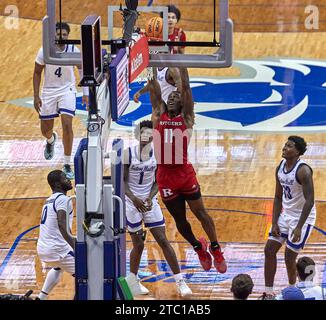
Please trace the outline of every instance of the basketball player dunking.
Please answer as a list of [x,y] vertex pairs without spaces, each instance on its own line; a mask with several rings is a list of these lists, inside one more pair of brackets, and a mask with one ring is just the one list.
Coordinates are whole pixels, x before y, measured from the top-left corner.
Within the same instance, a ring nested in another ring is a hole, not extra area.
[[[213,220],[208,214],[204,206],[201,195],[200,189],[193,166],[188,160],[187,151],[192,129],[194,124],[194,105],[189,80],[188,71],[184,68],[180,68],[181,86],[181,93],[178,91],[171,92],[166,103],[162,100],[160,84],[154,79],[149,81],[150,92],[153,105],[153,113],[152,117],[154,130],[153,138],[156,159],[158,164],[157,176],[156,176],[159,189],[163,202],[174,219],[178,230],[183,237],[191,244],[198,255],[201,264],[206,271],[210,270],[212,263],[211,253],[214,258],[214,265],[218,272],[224,273],[227,269],[226,263],[218,241]],[[186,201],[191,210],[200,222],[210,241],[209,253],[207,249],[207,242],[204,238],[196,239],[192,231],[191,226],[186,218]]]

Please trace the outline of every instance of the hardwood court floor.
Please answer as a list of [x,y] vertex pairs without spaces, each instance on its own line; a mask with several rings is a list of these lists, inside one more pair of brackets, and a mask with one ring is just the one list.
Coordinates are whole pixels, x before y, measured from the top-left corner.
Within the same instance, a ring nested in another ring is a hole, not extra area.
[[[199,263],[197,256],[192,249],[184,240],[177,231],[174,223],[168,213],[164,210],[166,225],[167,235],[172,244],[187,282],[193,291],[193,299],[227,299],[232,298],[229,291],[232,278],[239,273],[249,273],[253,278],[255,286],[252,298],[257,298],[263,289],[263,249],[266,238],[266,232],[271,220],[272,200],[263,198],[221,197],[210,196],[203,199],[213,219],[228,262],[228,270],[226,274],[217,274],[213,267],[209,272],[203,271]],[[7,213],[3,218],[2,230],[22,230],[25,232],[9,232],[5,234],[1,233],[0,241],[1,245],[0,254],[0,292],[6,292],[23,293],[30,289],[39,292],[44,281],[47,269],[42,265],[37,256],[35,246],[39,228],[31,229],[39,224],[39,216],[44,199],[21,200],[6,200],[0,202],[1,211]],[[151,294],[145,299],[178,299],[171,272],[163,257],[160,249],[148,231],[145,249],[143,253],[139,274],[145,286],[149,287]],[[316,226],[303,253],[312,257],[316,262],[318,270],[316,282],[322,282],[325,262],[326,246],[325,236],[326,222],[321,214],[317,218]],[[50,299],[70,299],[73,295],[73,279],[65,273],[63,279],[53,292]],[[285,286],[287,279],[282,250],[279,256],[279,263],[275,286],[277,291]],[[188,217],[196,236],[203,236],[203,231],[192,214],[188,211]],[[326,209],[326,202],[317,202],[317,211],[321,213]],[[128,235],[127,250],[127,269],[129,269],[129,255],[131,247],[131,243]],[[19,238],[14,239],[13,234]]]
[[[240,272],[250,273],[255,282],[254,299],[261,292],[263,281],[263,247],[271,210],[271,201],[274,191],[274,168],[279,164],[281,149],[289,134],[254,133],[250,132],[241,133],[225,131],[210,139],[204,136],[192,141],[190,152],[207,158],[194,164],[205,196],[205,203],[216,224],[219,237],[224,246],[229,269],[226,275],[217,275],[213,269],[208,273],[202,271],[196,256],[176,231],[175,226],[164,209],[169,237],[172,242],[195,298],[202,299],[217,299],[230,298],[229,288],[232,277]],[[9,103],[11,100],[32,97],[32,75],[35,56],[41,43],[41,21],[19,19],[20,29],[8,31],[4,29],[4,17],[0,17],[0,42],[5,44],[0,52],[0,58],[3,63],[0,91],[0,215],[0,293],[11,292],[24,292],[32,288],[37,294],[44,280],[46,271],[37,257],[35,247],[38,229],[23,233],[39,224],[41,209],[44,199],[50,192],[46,182],[46,176],[49,171],[62,166],[62,147],[59,141],[56,155],[52,162],[45,161],[42,156],[44,143],[39,131],[38,119],[34,110]],[[234,59],[272,57],[287,57],[325,59],[326,46],[325,33],[296,32],[288,33],[247,33],[237,32],[234,37]],[[177,299],[170,274],[158,247],[149,234],[142,261],[140,273],[145,285],[153,292],[149,298],[164,299]],[[316,200],[326,200],[326,190],[324,183],[326,176],[325,148],[326,136],[324,132],[303,134],[311,148],[304,158],[314,169]],[[324,282],[325,244],[326,219],[323,214],[325,207],[324,202],[317,202],[318,218],[316,226],[321,230],[314,230],[304,253],[316,259],[319,271],[317,282]],[[62,281],[54,291],[50,299],[71,299],[73,295],[73,280],[65,274]],[[191,70],[191,75],[235,77],[241,75],[237,66],[226,70]],[[85,128],[78,117],[74,120],[75,150],[80,139],[85,136]],[[287,283],[283,260],[279,255],[280,263],[277,275],[276,287],[280,288]],[[126,146],[134,143],[129,134],[120,132],[111,134],[126,138]],[[196,34],[188,32],[189,39],[209,39],[205,33]],[[194,231],[198,235],[202,235],[201,229],[189,212]],[[79,34],[78,26],[72,25],[72,37]],[[55,128],[62,137],[60,126],[57,121]]]

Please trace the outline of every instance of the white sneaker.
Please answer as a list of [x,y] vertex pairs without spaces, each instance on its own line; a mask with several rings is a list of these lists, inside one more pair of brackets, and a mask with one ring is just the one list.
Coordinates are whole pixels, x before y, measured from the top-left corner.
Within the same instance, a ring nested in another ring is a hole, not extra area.
[[179,294],[183,297],[187,296],[192,295],[192,291],[188,286],[184,280],[185,279],[180,279],[182,280],[177,280],[176,283],[177,289]]
[[125,278],[126,280],[128,285],[131,292],[133,296],[140,295],[145,295],[149,294],[149,290],[140,283],[140,280],[135,274],[131,273]]

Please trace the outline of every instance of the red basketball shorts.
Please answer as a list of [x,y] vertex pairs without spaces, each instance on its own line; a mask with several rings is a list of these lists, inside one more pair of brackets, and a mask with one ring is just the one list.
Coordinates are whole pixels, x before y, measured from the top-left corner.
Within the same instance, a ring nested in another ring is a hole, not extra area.
[[159,165],[158,168],[156,178],[159,190],[161,196],[163,201],[168,201],[172,200],[181,195],[187,200],[196,200],[201,197],[200,188],[199,184],[197,180],[195,170],[191,164],[187,164],[176,168],[167,168]]

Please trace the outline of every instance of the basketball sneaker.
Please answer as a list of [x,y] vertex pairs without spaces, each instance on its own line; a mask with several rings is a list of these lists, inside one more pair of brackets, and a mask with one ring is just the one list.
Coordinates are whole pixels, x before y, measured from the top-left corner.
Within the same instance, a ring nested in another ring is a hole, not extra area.
[[219,273],[225,273],[227,270],[227,266],[224,258],[223,253],[221,250],[221,248],[217,248],[213,250],[210,245],[210,247],[209,250],[212,255],[214,258],[214,265],[216,269]]
[[184,280],[185,279],[179,279],[181,280],[176,280],[176,282],[177,290],[181,297],[183,297],[187,296],[192,295],[192,291],[188,286]]
[[74,172],[72,170],[70,165],[69,164],[65,164],[63,167],[62,171],[64,172],[67,178],[67,179],[72,180],[74,179]]
[[53,136],[54,140],[51,144],[47,142],[44,150],[44,156],[46,160],[51,160],[53,158],[54,154],[54,146],[57,139],[57,133],[55,132],[53,132]]
[[125,278],[125,279],[133,296],[140,295],[147,295],[149,292],[149,290],[140,283],[140,280],[135,274],[131,273]]
[[207,250],[207,243],[206,239],[202,238],[200,238],[199,241],[201,244],[201,248],[199,249],[195,249],[195,250],[198,255],[200,262],[202,266],[205,271],[209,271],[211,269],[212,263],[212,258],[208,251]]

